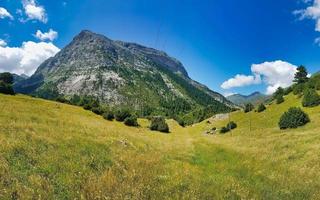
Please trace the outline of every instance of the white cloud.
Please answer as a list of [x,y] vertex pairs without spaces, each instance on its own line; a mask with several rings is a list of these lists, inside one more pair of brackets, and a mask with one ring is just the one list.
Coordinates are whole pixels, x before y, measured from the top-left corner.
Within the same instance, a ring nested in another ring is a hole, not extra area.
[[9,18],[12,20],[15,19],[13,17],[5,8],[1,7],[0,8],[0,19]]
[[224,97],[228,97],[233,95],[237,93],[230,92],[226,92],[224,93],[223,94]]
[[58,32],[55,31],[51,29],[47,32],[43,33],[42,31],[38,30],[37,31],[35,35],[35,37],[42,41],[43,41],[47,40],[52,41],[58,37]]
[[291,64],[280,60],[272,62],[266,62],[259,64],[252,64],[251,69],[253,75],[245,76],[247,75],[236,75],[235,77],[228,80],[220,86],[224,89],[231,89],[229,88],[248,86],[250,85],[264,83],[267,85],[266,94],[272,94],[279,87],[286,87],[290,86],[293,82],[294,76],[295,75],[297,66]]
[[242,87],[261,83],[261,80],[259,76],[248,75],[250,76],[238,74],[233,78],[231,78],[224,82],[221,86],[224,89],[229,89],[237,87]]
[[23,5],[25,13],[27,16],[28,17],[27,20],[38,20],[44,23],[47,23],[48,20],[45,8],[42,6],[37,5],[36,1],[34,0],[24,0],[23,3]]
[[37,43],[30,41],[23,43],[21,47],[0,47],[0,72],[4,72],[4,71],[13,73],[20,74],[32,75],[40,64],[44,61],[50,57],[54,56],[54,55],[61,50],[51,43],[41,42]]
[[0,47],[3,47],[7,45],[6,41],[5,41],[1,39],[0,40]]
[[[307,7],[307,8],[301,10],[297,10],[293,12],[295,15],[299,15],[301,20],[306,18],[315,20],[316,24],[315,27],[315,31],[320,32],[320,0],[314,0],[312,5]],[[312,2],[307,0],[303,2],[307,3]]]

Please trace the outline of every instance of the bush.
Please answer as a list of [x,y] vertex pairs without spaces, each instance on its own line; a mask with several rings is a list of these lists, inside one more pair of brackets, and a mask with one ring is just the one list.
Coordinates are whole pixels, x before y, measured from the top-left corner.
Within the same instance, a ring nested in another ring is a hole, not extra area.
[[104,114],[102,115],[104,119],[111,121],[114,119],[114,114],[111,112],[104,112],[106,113],[102,113]]
[[15,93],[11,84],[3,83],[5,82],[0,81],[0,93],[11,95],[14,95]]
[[293,86],[293,93],[294,95],[298,95],[302,93],[303,93],[303,92],[305,88],[305,84],[301,83],[299,84],[297,84]]
[[286,112],[282,115],[278,124],[280,129],[295,128],[302,126],[310,122],[309,116],[299,108],[292,107]]
[[96,114],[98,115],[102,115],[104,112],[104,110],[99,106],[100,107],[95,107],[91,108],[91,111]]
[[70,101],[65,98],[66,97],[60,96],[58,97],[54,100],[61,103],[65,103],[70,104]]
[[290,94],[293,90],[294,89],[290,86],[291,87],[286,87],[288,88],[284,89],[284,95],[286,95]]
[[230,130],[237,128],[237,124],[234,122],[232,121],[228,123],[226,127]]
[[251,112],[254,108],[253,104],[249,103],[245,105],[244,112],[246,113]]
[[266,110],[266,108],[264,104],[262,103],[258,106],[257,111],[258,112],[264,112],[262,111]]
[[125,125],[130,126],[136,126],[134,127],[138,126],[137,117],[133,115],[130,116],[126,118],[125,117],[124,123]]
[[117,110],[114,116],[115,116],[115,119],[120,122],[122,122],[127,118],[131,116],[131,112],[130,114],[129,110],[123,109],[119,110]]
[[302,105],[305,107],[311,107],[318,106],[320,103],[320,97],[317,93],[315,89],[308,89],[304,92],[304,96],[302,101]]
[[221,135],[222,134],[226,133],[230,131],[231,130],[226,127],[222,127],[220,130]]
[[83,108],[86,110],[91,110],[92,108],[91,104],[86,104],[82,106],[84,107]]
[[284,101],[284,100],[283,96],[277,96],[276,99],[276,103],[279,104],[283,103]]
[[169,133],[169,127],[164,118],[160,116],[156,117],[154,117],[151,119],[150,130],[154,131],[158,131],[162,132]]
[[12,85],[14,83],[14,79],[12,74],[8,72],[3,72],[5,73],[0,73],[0,81],[4,83]]

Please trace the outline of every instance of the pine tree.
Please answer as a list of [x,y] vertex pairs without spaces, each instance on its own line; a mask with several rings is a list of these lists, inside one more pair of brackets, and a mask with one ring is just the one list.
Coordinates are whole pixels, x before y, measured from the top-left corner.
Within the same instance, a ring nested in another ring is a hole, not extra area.
[[296,84],[306,83],[308,80],[308,73],[305,67],[303,66],[299,66],[297,69],[297,71],[295,75],[294,82],[298,83]]

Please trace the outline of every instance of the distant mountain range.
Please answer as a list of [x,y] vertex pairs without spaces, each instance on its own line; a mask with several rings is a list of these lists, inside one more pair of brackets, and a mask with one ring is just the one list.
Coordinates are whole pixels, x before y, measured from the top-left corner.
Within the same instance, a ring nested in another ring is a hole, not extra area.
[[211,90],[205,86],[189,78],[188,74],[181,62],[169,56],[164,52],[160,51],[137,44],[119,41],[114,41],[102,35],[85,30],[75,37],[72,42],[65,47],[55,56],[43,62],[32,76],[15,84],[15,90],[21,93],[32,94],[41,97],[51,99],[61,96],[67,98],[71,98],[76,95],[83,96],[91,96],[100,100],[100,102],[113,106],[125,106],[135,110],[139,110],[146,115],[149,114],[162,114],[168,116],[181,116],[196,112],[196,115],[204,115],[202,110],[206,110],[210,114],[225,112],[236,106],[220,94]]
[[251,103],[255,105],[261,103],[265,102],[269,97],[269,96],[262,94],[259,92],[254,92],[253,94],[247,95],[235,94],[227,97],[228,100],[237,105],[242,106],[248,103]]

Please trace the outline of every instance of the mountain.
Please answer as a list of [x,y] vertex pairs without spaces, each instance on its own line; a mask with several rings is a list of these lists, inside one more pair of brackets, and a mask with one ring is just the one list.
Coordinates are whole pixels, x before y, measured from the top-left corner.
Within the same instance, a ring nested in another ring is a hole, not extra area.
[[269,97],[266,95],[262,94],[259,92],[254,92],[253,94],[247,95],[235,94],[227,97],[228,100],[237,105],[242,106],[245,104],[250,103],[251,103],[255,105],[266,101]]
[[182,116],[188,113],[193,113],[192,115],[201,115],[200,119],[189,119],[190,123],[196,121],[203,119],[208,116],[203,116],[204,110],[208,111],[205,115],[229,111],[234,105],[220,94],[212,91],[205,86],[189,78],[188,74],[181,62],[169,56],[164,52],[160,51],[137,44],[119,41],[114,41],[102,35],[85,30],[75,37],[71,43],[69,44],[53,57],[42,63],[33,75],[29,78],[15,85],[15,90],[21,93],[32,94],[41,97],[51,99],[61,95],[69,99],[75,96],[90,96],[96,98],[102,103],[115,107],[129,107],[140,112],[144,115],[157,114],[162,114],[168,116]]
[[25,80],[29,78],[27,75],[23,74],[19,75],[15,74],[12,74],[14,82],[14,84],[18,83]]

